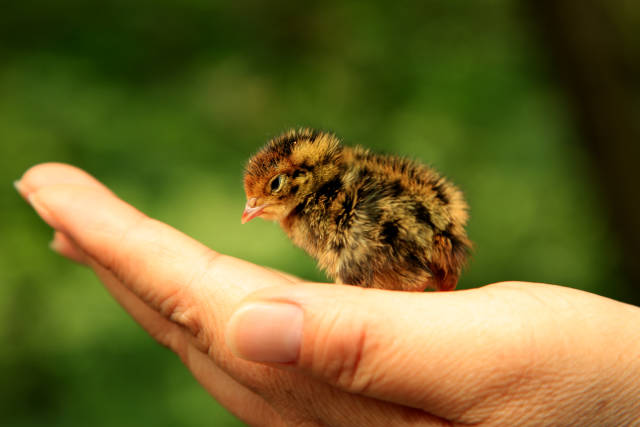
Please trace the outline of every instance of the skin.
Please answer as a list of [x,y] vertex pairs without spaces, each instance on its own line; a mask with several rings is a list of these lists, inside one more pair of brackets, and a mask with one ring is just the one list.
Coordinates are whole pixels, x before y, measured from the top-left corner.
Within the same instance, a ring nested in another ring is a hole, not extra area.
[[465,291],[420,294],[305,282],[244,261],[215,252],[169,226],[148,217],[116,197],[112,192],[81,170],[62,164],[41,164],[30,169],[16,185],[20,193],[55,231],[51,249],[94,270],[111,294],[152,337],[175,352],[211,395],[245,422],[254,425],[545,425],[638,425],[640,415],[640,308],[566,287],[528,283],[500,283]]

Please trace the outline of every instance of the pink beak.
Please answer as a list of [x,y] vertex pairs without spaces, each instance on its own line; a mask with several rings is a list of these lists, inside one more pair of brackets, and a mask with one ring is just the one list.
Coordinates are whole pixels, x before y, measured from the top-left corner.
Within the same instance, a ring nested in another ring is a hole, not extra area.
[[244,224],[254,218],[260,215],[263,211],[266,208],[267,204],[259,205],[260,206],[255,206],[257,199],[254,197],[248,200],[245,206],[245,208],[241,218],[241,223]]

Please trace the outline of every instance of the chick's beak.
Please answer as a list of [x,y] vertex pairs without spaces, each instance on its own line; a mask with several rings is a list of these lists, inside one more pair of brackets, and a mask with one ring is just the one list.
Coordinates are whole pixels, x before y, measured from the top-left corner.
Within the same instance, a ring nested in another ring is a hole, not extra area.
[[254,197],[248,200],[245,206],[245,208],[241,218],[241,223],[244,224],[254,218],[260,215],[268,204],[264,204],[256,206],[257,199]]

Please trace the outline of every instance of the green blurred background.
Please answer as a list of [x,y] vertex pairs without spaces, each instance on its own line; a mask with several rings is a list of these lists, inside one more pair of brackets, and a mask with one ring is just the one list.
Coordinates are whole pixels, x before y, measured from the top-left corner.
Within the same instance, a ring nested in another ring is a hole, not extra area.
[[[242,171],[245,160],[267,139],[292,126],[310,126],[335,131],[347,142],[417,158],[436,167],[464,190],[471,206],[469,233],[477,248],[459,287],[468,288],[504,280],[527,280],[561,284],[636,303],[640,300],[633,269],[637,235],[632,192],[637,171],[625,167],[613,148],[633,159],[637,143],[638,86],[626,71],[636,71],[639,15],[633,1],[601,2],[592,18],[576,17],[567,1],[565,11],[548,1],[486,0],[320,2],[136,1],[27,0],[3,2],[0,10],[0,288],[0,424],[8,426],[165,426],[240,425],[204,392],[172,353],[153,342],[111,299],[90,272],[55,255],[46,247],[52,233],[10,187],[30,165],[47,161],[68,162],[88,170],[131,204],[222,252],[314,280],[326,280],[309,257],[292,246],[275,224],[257,221],[241,227],[239,219],[244,205]],[[602,126],[629,125],[628,131],[605,138],[593,130],[592,95],[601,92],[619,97],[601,106],[610,112]],[[577,45],[598,45],[582,52],[573,48],[569,23],[593,39],[578,37]],[[601,48],[597,34],[615,26],[617,38]],[[611,51],[612,45],[631,68],[593,50]],[[573,2],[587,10],[599,2]],[[591,56],[602,68],[579,61]],[[601,76],[580,84],[595,69]]]

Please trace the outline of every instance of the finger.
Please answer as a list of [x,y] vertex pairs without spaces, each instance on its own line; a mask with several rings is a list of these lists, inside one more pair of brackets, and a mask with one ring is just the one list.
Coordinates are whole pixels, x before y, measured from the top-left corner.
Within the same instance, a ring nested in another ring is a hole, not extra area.
[[[205,327],[210,330],[221,330],[213,325],[202,325],[202,318],[223,321],[215,316],[201,316],[203,311],[211,312],[209,304],[214,299],[218,305],[234,304],[249,292],[265,286],[289,283],[287,279],[278,274],[246,262],[217,254],[196,241],[166,225],[151,219],[116,197],[82,172],[77,172],[78,182],[73,182],[74,169],[57,165],[44,165],[29,170],[20,182],[26,196],[44,220],[67,236],[86,254],[104,268],[110,271],[129,289],[152,308],[198,335]],[[59,175],[64,177],[64,184],[58,184],[55,180]]]
[[290,282],[295,283],[300,283],[304,281],[300,278],[288,273],[275,269],[268,267],[264,267],[271,271],[280,275],[289,280]]
[[[125,287],[108,271],[83,254],[80,261],[91,266],[114,299],[158,342],[172,349],[191,370],[196,378],[200,380],[205,389],[222,405],[242,420],[252,425],[258,425],[262,423],[269,425],[280,425],[280,417],[264,399],[239,383],[212,361],[190,334],[152,309]],[[55,241],[63,245],[74,245],[63,235],[57,232]],[[74,247],[73,252],[79,251]]]
[[63,233],[55,230],[54,236],[49,245],[53,251],[67,258],[80,264],[87,264],[87,256],[82,250]]
[[270,405],[261,397],[240,384],[211,361],[206,353],[197,348],[197,341],[194,346],[192,337],[176,325],[152,310],[127,289],[108,271],[103,268],[88,257],[70,239],[60,232],[55,232],[54,237],[50,245],[54,251],[76,262],[91,266],[97,274],[115,300],[128,311],[137,322],[153,337],[162,344],[173,349],[179,356],[192,370],[197,378],[201,379],[202,384],[217,401],[242,420],[252,425],[257,425],[263,423],[270,425],[280,424],[280,418]]
[[214,399],[242,420],[252,425],[280,425],[280,418],[270,405],[260,396],[253,392],[233,378],[226,372],[214,363],[200,344],[192,335],[174,323],[163,317],[140,300],[128,289],[120,284],[110,272],[97,265],[93,265],[98,276],[114,299],[158,342],[172,349],[192,372]]
[[236,416],[249,425],[281,426],[285,424],[280,416],[264,398],[240,383],[221,368],[213,363],[207,354],[194,350],[180,355],[185,365],[189,366],[195,377],[201,384],[213,397],[217,401]]
[[[480,422],[485,414],[472,412],[472,407],[490,397],[492,393],[514,381],[514,373],[522,372],[527,361],[527,346],[517,346],[522,343],[521,324],[510,307],[495,303],[489,292],[483,290],[421,294],[365,289],[348,286],[311,285],[302,287],[264,289],[250,296],[234,313],[227,330],[227,342],[234,353],[243,358],[306,372],[343,390],[391,402],[412,406],[444,418],[465,422]],[[497,369],[479,372],[474,368],[484,363]]]
[[175,324],[164,317],[147,305],[121,283],[111,272],[89,257],[64,234],[56,231],[53,240],[50,245],[53,250],[70,259],[91,267],[113,297],[149,334],[162,344],[177,350],[184,347],[184,331]]
[[[261,422],[266,422],[275,416],[267,402],[228,375],[226,368],[243,374],[238,376],[250,378],[253,384],[259,383],[259,366],[247,367],[247,362],[236,360],[231,363],[223,345],[211,352],[213,361],[207,353],[205,342],[220,342],[223,328],[209,327],[209,334],[196,330],[192,325],[205,323],[205,319],[226,320],[230,311],[228,299],[235,304],[248,293],[247,289],[256,289],[263,284],[288,283],[280,274],[268,272],[257,266],[230,258],[215,266],[211,256],[202,261],[202,252],[211,252],[198,243],[167,226],[146,218],[142,214],[118,199],[100,183],[82,171],[67,165],[45,164],[31,168],[16,186],[50,225],[57,229],[52,245],[53,249],[70,258],[87,264],[94,270],[114,298],[158,341],[176,351],[207,389],[226,406],[244,419],[254,419],[242,413],[241,400],[254,409],[262,416]],[[192,307],[201,307],[208,310],[203,316],[187,311]],[[162,298],[180,301],[167,310]],[[189,295],[189,284],[199,295],[187,302]],[[139,233],[122,231],[139,225],[144,230]],[[201,288],[207,286],[214,288],[210,294]],[[216,301],[206,298],[215,293]],[[223,391],[218,385],[222,383],[227,384]],[[214,364],[221,363],[225,370]],[[228,376],[228,381],[220,376]]]
[[84,171],[71,165],[60,163],[44,163],[32,167],[25,172],[22,178],[14,182],[15,187],[22,196],[27,198],[30,193],[40,188],[50,185],[60,185],[64,184],[77,185],[84,185],[106,193],[113,194],[108,188],[95,178]]

